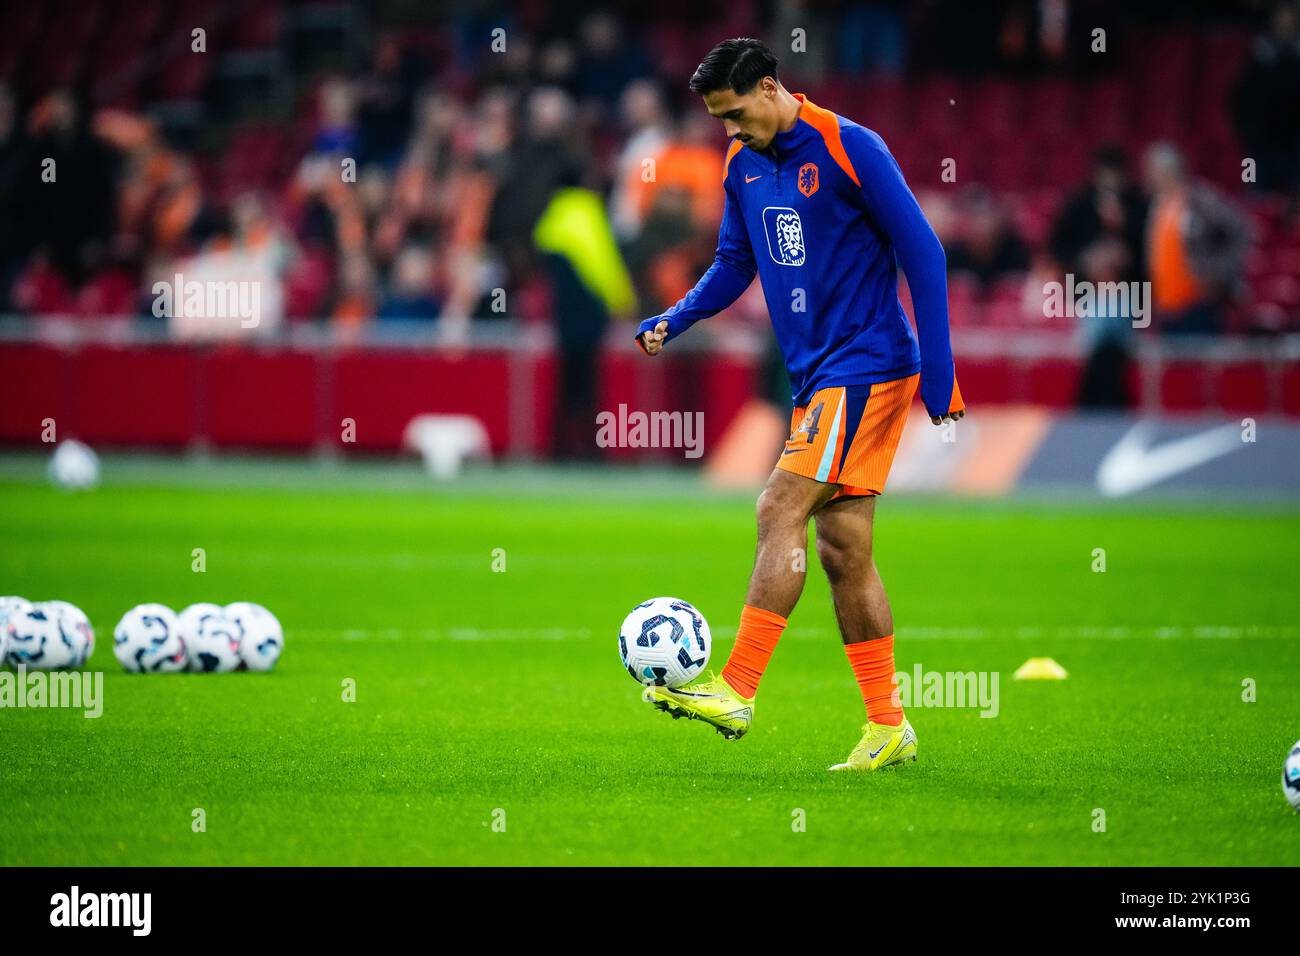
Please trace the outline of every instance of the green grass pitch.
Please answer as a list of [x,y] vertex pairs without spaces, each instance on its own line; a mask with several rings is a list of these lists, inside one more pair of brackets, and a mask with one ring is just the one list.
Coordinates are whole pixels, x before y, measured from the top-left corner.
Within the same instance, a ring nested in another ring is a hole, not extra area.
[[[895,611],[899,670],[998,671],[1001,710],[912,708],[921,753],[917,764],[871,776],[827,774],[857,740],[863,712],[814,555],[802,599],[759,692],[756,726],[746,739],[728,743],[702,724],[671,720],[645,705],[617,659],[616,627],[635,602],[667,593],[695,602],[713,625],[715,667],[721,667],[732,639],[755,544],[750,496],[616,492],[608,477],[601,492],[560,480],[543,493],[502,483],[448,493],[409,489],[109,486],[89,495],[66,495],[24,480],[0,485],[0,593],[72,600],[89,612],[98,637],[90,667],[105,671],[105,713],[97,721],[70,710],[0,710],[0,857],[2,865],[268,864],[923,865],[1292,864],[1300,824],[1280,793],[1281,762],[1300,733],[1300,609],[1294,577],[1300,554],[1300,513],[1283,509],[973,503],[885,497],[877,518],[877,556]],[[112,657],[111,627],[133,603],[264,602],[284,623],[288,646],[277,670],[269,674],[128,676]],[[1071,672],[1064,682],[1015,682],[1010,675],[1029,656],[1052,656]],[[193,548],[206,549],[206,573],[191,571]],[[1095,548],[1106,549],[1106,573],[1091,570]],[[192,832],[193,809],[206,811],[206,832]],[[356,681],[356,702],[342,701],[346,678]],[[1242,701],[1245,680],[1254,681],[1257,701]],[[493,571],[495,549],[504,549],[505,572]]]

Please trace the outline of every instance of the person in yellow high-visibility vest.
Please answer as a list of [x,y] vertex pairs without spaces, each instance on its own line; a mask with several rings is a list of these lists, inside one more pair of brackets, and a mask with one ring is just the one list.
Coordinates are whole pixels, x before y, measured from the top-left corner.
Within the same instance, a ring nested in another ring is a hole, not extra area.
[[595,423],[600,346],[611,315],[627,314],[635,305],[634,287],[617,245],[602,197],[587,189],[566,186],[555,191],[533,230],[533,241],[545,262],[551,282],[559,364],[558,387],[554,426],[554,453],[559,458],[595,458]]

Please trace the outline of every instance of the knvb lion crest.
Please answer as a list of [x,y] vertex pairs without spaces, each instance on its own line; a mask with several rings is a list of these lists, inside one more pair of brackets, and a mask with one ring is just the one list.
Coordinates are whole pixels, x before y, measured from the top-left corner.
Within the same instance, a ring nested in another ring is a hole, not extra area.
[[778,264],[792,266],[802,266],[805,261],[806,252],[801,220],[796,210],[788,207],[767,207],[763,213],[766,234],[771,257]]
[[799,191],[806,197],[810,197],[819,189],[819,171],[817,165],[811,162],[805,164],[799,169],[797,183]]

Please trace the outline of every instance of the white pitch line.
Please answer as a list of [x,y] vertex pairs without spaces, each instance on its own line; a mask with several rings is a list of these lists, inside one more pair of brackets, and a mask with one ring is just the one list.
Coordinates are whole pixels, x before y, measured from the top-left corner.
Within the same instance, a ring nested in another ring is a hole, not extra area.
[[[553,628],[495,628],[453,627],[444,629],[433,628],[419,629],[383,629],[377,630],[347,629],[342,632],[342,639],[349,641],[381,640],[466,641],[550,640],[558,641],[590,638],[592,633],[591,629]],[[308,630],[300,633],[331,634],[336,632],[321,630]]]
[[[1178,640],[1233,639],[1251,638],[1262,639],[1300,639],[1300,625],[1241,624],[1237,625],[1161,625],[1129,626],[1069,625],[1050,627],[1030,625],[1010,625],[1000,628],[978,627],[922,626],[899,628],[896,633],[899,640],[947,640],[1012,638],[1026,640],[1057,639],[1117,640],[1138,639]],[[839,633],[836,629],[821,627],[796,627],[786,632],[802,636],[822,636]]]
[[[1300,625],[1241,624],[1184,626],[1179,625],[1119,626],[1078,625],[1050,627],[1027,625],[998,628],[982,627],[920,626],[899,629],[898,640],[972,640],[1012,638],[1022,640],[1064,639],[1115,640],[1145,639],[1174,640],[1300,639]],[[589,628],[480,628],[469,625],[444,628],[404,629],[344,629],[341,635],[345,641],[395,640],[445,641],[584,640],[597,633]],[[785,634],[797,638],[822,638],[839,635],[835,628],[811,626],[790,627]],[[302,629],[295,633],[332,636],[339,632],[323,629]],[[734,629],[713,632],[717,638],[730,639],[736,635]]]

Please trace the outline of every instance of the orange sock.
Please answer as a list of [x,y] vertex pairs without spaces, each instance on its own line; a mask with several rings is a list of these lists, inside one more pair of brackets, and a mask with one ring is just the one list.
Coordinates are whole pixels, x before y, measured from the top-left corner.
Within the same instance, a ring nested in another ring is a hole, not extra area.
[[902,724],[903,712],[897,697],[895,681],[894,638],[892,634],[883,638],[845,645],[845,649],[865,703],[869,719],[874,722],[891,726]]
[[737,639],[722,673],[723,679],[735,690],[747,698],[752,698],[780,637],[787,623],[787,619],[773,612],[745,604],[742,611]]

